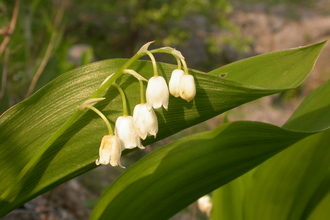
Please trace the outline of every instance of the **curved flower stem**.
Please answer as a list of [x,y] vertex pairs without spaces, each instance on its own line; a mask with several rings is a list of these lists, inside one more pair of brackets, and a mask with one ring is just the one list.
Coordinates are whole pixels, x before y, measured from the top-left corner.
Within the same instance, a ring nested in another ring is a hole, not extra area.
[[[180,52],[173,48],[169,47],[162,47],[164,48],[160,48],[148,51],[146,53],[148,52],[152,54],[155,53],[165,53],[173,55],[176,59],[178,64],[178,69],[181,69],[181,62],[183,65],[183,69],[185,73],[185,75],[187,75],[189,74],[187,66],[184,58]],[[149,53],[148,55],[150,56]]]
[[158,73],[156,61],[154,57],[151,52],[147,51],[145,53],[149,56],[152,62],[154,72],[154,76],[158,76]]
[[188,75],[189,75],[188,69],[186,63],[184,59],[181,59],[182,65],[183,63],[183,68],[185,73],[183,74]]
[[175,57],[177,62],[178,68],[179,69],[181,69],[181,60],[177,57]]
[[123,111],[123,116],[128,116],[128,110],[127,105],[126,98],[125,94],[123,90],[118,84],[114,83],[112,85],[117,88],[120,93],[122,99]]
[[108,120],[104,114],[100,111],[94,107],[92,106],[88,108],[96,113],[102,118],[106,125],[108,130],[108,134],[111,135],[113,135],[113,131],[111,126]]
[[144,85],[142,80],[139,80],[140,90],[140,100],[141,104],[145,104],[146,102],[145,94]]

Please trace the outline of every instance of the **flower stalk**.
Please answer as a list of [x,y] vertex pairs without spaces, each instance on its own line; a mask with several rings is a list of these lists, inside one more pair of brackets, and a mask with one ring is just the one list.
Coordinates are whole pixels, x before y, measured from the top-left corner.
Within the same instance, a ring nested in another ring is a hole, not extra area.
[[90,109],[99,115],[102,119],[106,125],[108,130],[108,134],[111,135],[113,135],[113,131],[109,122],[105,115],[93,106],[89,107],[89,109]]
[[155,59],[152,53],[148,51],[144,52],[150,57],[152,64],[154,72],[154,75],[155,77],[158,76],[157,64]]
[[144,85],[142,80],[139,80],[140,94],[140,102],[141,104],[145,104],[146,103],[145,92]]
[[118,84],[114,83],[112,85],[116,88],[117,88],[121,96],[123,109],[123,116],[128,116],[128,110],[126,98],[125,94],[123,90]]

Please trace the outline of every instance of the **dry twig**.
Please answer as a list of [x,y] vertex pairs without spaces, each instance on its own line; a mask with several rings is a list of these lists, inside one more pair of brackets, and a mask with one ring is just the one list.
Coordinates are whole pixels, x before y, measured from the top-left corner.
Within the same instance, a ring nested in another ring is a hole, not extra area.
[[32,94],[37,82],[41,75],[44,70],[45,67],[48,62],[57,36],[58,30],[57,30],[60,24],[63,17],[64,12],[64,8],[65,4],[63,3],[66,2],[62,0],[60,7],[56,15],[54,22],[54,30],[52,34],[51,38],[44,56],[42,61],[39,67],[32,80],[28,90],[26,94],[26,98],[30,96]]
[[3,34],[5,34],[5,36],[0,46],[0,58],[7,45],[10,40],[11,35],[14,31],[15,28],[18,15],[20,3],[21,0],[16,0],[13,13],[12,18],[9,25],[6,29],[7,30],[3,30]]
[[8,66],[9,61],[9,57],[10,49],[8,48],[6,48],[5,53],[3,69],[2,80],[0,94],[0,104],[1,104],[3,97],[5,93],[7,82]]

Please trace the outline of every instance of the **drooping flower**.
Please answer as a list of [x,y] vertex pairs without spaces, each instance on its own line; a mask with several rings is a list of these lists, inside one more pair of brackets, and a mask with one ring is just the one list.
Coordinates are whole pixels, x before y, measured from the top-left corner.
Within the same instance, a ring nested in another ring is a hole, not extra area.
[[161,108],[162,105],[167,111],[168,107],[169,97],[169,92],[168,87],[165,80],[162,76],[154,76],[149,79],[146,91],[146,96],[148,109],[151,109],[152,106],[155,109]]
[[190,101],[195,98],[196,92],[196,88],[194,78],[192,75],[185,74],[180,78],[179,89],[179,93],[181,98],[189,102]]
[[140,138],[144,140],[147,136],[148,134],[154,136],[155,138],[158,131],[158,123],[156,115],[152,107],[149,111],[147,104],[139,104],[135,106],[133,114],[133,118],[135,125],[136,131]]
[[127,149],[131,149],[137,147],[141,149],[144,149],[144,147],[141,143],[141,141],[138,134],[137,134],[136,130],[132,116],[121,116],[117,118],[115,125],[115,135],[117,135],[122,142],[122,144],[123,148]]
[[116,166],[120,166],[121,168],[125,168],[125,167],[121,165],[120,159],[122,150],[122,147],[120,139],[117,136],[113,135],[105,135],[102,139],[101,144],[99,150],[99,157],[101,157],[95,161],[96,165],[101,165],[99,164],[105,165],[109,164],[114,167]]
[[170,95],[171,93],[174,97],[178,97],[180,96],[179,89],[179,85],[181,77],[184,75],[184,71],[180,69],[174,69],[176,70],[172,71],[171,77],[169,83],[169,89]]

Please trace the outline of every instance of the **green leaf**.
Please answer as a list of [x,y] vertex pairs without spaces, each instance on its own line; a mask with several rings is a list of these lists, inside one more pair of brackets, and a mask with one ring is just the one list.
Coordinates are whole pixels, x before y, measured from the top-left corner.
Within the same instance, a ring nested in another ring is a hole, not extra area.
[[[329,145],[330,101],[327,97],[330,90],[330,81],[328,81],[308,96],[298,108],[283,127],[301,131],[302,132],[309,132],[318,130],[323,132],[311,136],[295,144],[291,147],[272,158],[255,169],[217,190],[215,196],[217,201],[215,201],[214,216],[212,212],[212,219],[226,219],[226,217],[235,215],[237,220],[244,219],[258,220],[267,219],[288,219],[292,220],[305,219],[324,219],[325,213],[330,213],[327,211],[330,203],[326,196],[329,195],[330,187],[330,173],[329,169],[330,151]],[[238,196],[235,191],[238,184],[245,187]],[[241,207],[238,210],[236,206]]]
[[[309,216],[325,197],[329,192],[330,188],[329,169],[328,163],[330,158],[329,139],[329,130],[313,135],[295,144],[289,148],[270,159],[256,168],[233,181],[216,190],[213,194],[214,200],[212,216],[212,220],[229,219],[238,220],[249,219],[258,220],[267,219],[271,220],[284,219],[293,220],[304,219],[308,219]],[[236,193],[239,189],[239,194]],[[327,207],[323,212],[328,209]]]
[[314,135],[299,142],[288,149],[272,158],[252,172],[253,178],[246,179],[245,184],[249,186],[245,191],[243,204],[245,216],[245,219],[257,220],[260,219],[288,219],[292,220],[307,219],[309,215],[318,204],[326,195],[330,191],[329,166],[330,155],[329,138],[330,130]]
[[[3,114],[0,119],[0,163],[1,167],[0,174],[0,193],[2,193],[10,186],[12,190],[6,196],[2,194],[0,204],[1,208],[0,215],[3,215],[27,201],[72,178],[96,167],[94,162],[98,157],[98,149],[102,136],[106,134],[106,129],[100,118],[94,112],[88,112],[80,118],[62,135],[47,150],[23,179],[17,182],[16,176],[33,157],[46,141],[76,110],[98,87],[106,77],[121,67],[126,60],[116,59],[98,62],[73,70],[61,75],[29,98],[13,107]],[[194,101],[188,103],[183,100],[171,97],[168,111],[160,110],[155,111],[159,121],[160,131],[156,139],[150,138],[142,143],[149,144],[175,133],[188,127],[208,119],[237,106],[264,96],[287,90],[300,84],[302,80],[296,80],[296,78],[304,79],[310,71],[309,65],[302,64],[305,68],[301,71],[296,71],[297,67],[288,69],[286,74],[277,74],[285,84],[270,88],[262,88],[251,84],[245,84],[245,80],[236,81],[192,70],[189,72],[195,76],[197,89],[197,95]],[[110,88],[104,95],[107,99],[95,105],[100,110],[114,123],[116,118],[122,114],[121,100],[118,93],[114,88]],[[123,76],[118,82],[127,94],[130,112],[139,101],[138,83],[132,76]],[[287,51],[291,54],[301,54],[301,59],[308,63],[314,63],[324,43]],[[153,71],[150,62],[140,61],[135,63],[130,68],[134,69],[146,78],[151,77]],[[168,81],[172,70],[177,66],[166,64],[158,64],[159,72]],[[244,161],[250,166],[254,166],[262,161],[268,155],[273,155],[279,149],[264,154],[255,162]],[[274,61],[273,66],[277,65],[281,60],[291,60],[283,51],[280,57]],[[267,81],[266,73],[259,72],[259,77],[263,76],[263,81]],[[253,69],[240,73],[248,75],[254,74]],[[238,61],[235,65],[230,66],[234,69],[242,64]],[[293,132],[297,140],[302,135]],[[259,62],[264,62],[262,57],[268,55],[263,55],[259,57]],[[280,131],[275,138],[282,137],[282,131]],[[292,139],[283,141],[288,144],[292,143]],[[236,171],[237,175],[242,175],[243,171]],[[306,56],[302,51],[309,51]],[[298,56],[293,56],[292,63]],[[262,125],[267,129],[269,125]]]

